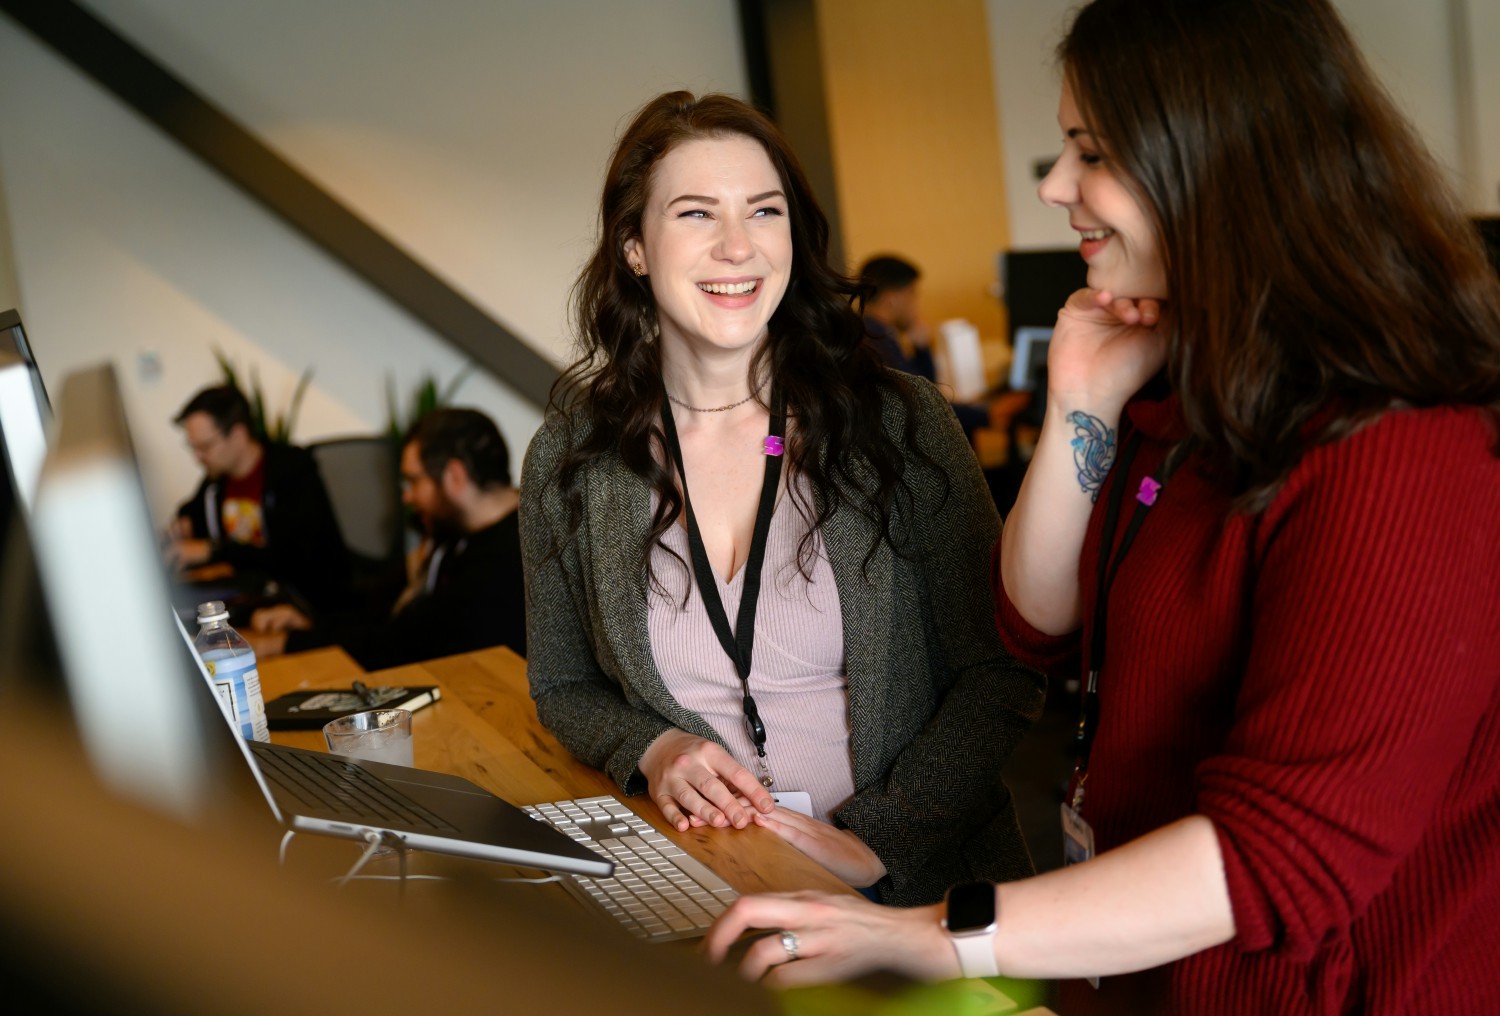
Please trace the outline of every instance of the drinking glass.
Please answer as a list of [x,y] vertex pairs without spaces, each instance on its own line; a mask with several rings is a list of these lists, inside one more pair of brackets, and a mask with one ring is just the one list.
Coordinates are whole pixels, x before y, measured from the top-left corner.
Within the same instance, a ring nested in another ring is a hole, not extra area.
[[414,767],[414,747],[411,724],[411,712],[397,708],[368,710],[339,717],[324,725],[323,732],[330,752],[365,760]]

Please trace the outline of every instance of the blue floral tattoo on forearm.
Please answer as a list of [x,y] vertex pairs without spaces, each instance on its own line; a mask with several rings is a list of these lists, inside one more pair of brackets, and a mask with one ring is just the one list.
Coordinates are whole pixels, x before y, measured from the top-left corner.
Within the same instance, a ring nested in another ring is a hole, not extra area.
[[1113,466],[1116,454],[1116,433],[1101,420],[1085,413],[1074,411],[1065,418],[1075,429],[1075,436],[1071,442],[1078,481],[1082,490],[1090,495],[1092,502],[1096,502],[1105,479]]

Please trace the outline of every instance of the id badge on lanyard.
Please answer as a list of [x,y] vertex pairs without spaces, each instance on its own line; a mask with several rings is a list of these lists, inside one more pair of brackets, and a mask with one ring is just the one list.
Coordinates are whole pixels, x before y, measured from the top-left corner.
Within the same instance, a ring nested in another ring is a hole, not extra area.
[[[1060,806],[1063,837],[1064,867],[1090,860],[1095,856],[1094,834],[1090,825],[1069,803],[1063,802]],[[1096,977],[1085,978],[1093,988],[1098,989],[1100,985],[1100,979]]]
[[749,555],[744,567],[744,581],[735,629],[731,629],[693,510],[680,445],[670,405],[665,399],[661,404],[661,419],[665,440],[680,478],[691,563],[702,600],[718,640],[736,669],[742,683],[742,705],[747,731],[755,748],[760,781],[768,790],[774,786],[765,749],[768,734],[749,686],[761,573],[780,475],[785,423],[784,396],[772,385],[769,434],[764,443],[766,462]]

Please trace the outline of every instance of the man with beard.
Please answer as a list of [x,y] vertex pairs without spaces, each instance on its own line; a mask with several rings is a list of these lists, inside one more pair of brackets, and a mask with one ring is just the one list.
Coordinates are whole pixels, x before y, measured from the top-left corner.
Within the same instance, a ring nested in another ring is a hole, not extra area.
[[525,655],[524,592],[517,513],[520,492],[512,485],[508,449],[496,425],[483,413],[470,409],[439,409],[424,415],[405,435],[401,460],[402,497],[424,538],[408,563],[409,583],[384,617],[328,615],[315,623],[293,607],[279,606],[257,611],[246,634],[261,657],[337,643],[369,671],[503,644]]

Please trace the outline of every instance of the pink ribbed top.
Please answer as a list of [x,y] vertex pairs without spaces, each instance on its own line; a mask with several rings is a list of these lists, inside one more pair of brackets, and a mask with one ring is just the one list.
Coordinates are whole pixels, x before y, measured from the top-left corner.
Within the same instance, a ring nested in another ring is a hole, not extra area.
[[[767,731],[767,758],[777,791],[808,791],[815,815],[824,820],[853,793],[844,644],[838,589],[820,539],[809,582],[797,568],[796,550],[809,525],[790,498],[782,494],[769,529],[757,614],[750,687]],[[659,546],[653,548],[651,566],[665,590],[648,593],[648,624],[654,662],[671,694],[685,707],[701,714],[725,742],[736,759],[759,776],[755,751],[744,722],[741,680],[712,628],[706,608],[687,568]],[[744,583],[743,566],[727,584],[719,578],[719,594],[733,629]],[[664,534],[664,544],[690,564],[688,538],[681,525]]]

